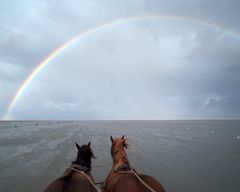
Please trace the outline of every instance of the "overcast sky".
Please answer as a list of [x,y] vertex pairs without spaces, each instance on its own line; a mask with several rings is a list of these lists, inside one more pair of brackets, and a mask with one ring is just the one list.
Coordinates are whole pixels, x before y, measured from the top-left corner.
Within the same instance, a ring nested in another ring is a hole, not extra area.
[[132,119],[179,119],[240,118],[240,0],[234,0],[123,0],[69,0],[64,1],[48,0],[36,1],[28,0],[20,1],[19,0],[0,1],[0,118],[4,119],[9,105],[20,86],[36,66],[54,50],[79,33],[105,23],[125,18],[153,15],[159,15],[159,19],[148,18],[136,20],[127,20],[117,25],[110,26],[79,40],[56,57],[31,81],[8,115],[8,119],[17,120],[51,120]]

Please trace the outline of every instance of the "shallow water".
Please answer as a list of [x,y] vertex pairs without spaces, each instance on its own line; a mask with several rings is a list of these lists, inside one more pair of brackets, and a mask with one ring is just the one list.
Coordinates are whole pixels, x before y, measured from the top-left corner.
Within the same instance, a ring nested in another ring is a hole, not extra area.
[[97,182],[104,180],[111,167],[110,144],[109,136],[120,136],[124,134],[130,145],[127,151],[129,159],[133,167],[139,172],[151,175],[158,179],[169,192],[240,192],[240,120],[219,120],[217,121],[96,121],[62,122],[0,122],[0,191],[41,191],[53,180],[57,177],[63,174],[65,169],[76,156],[76,151],[74,143],[84,144],[91,140],[93,150],[97,158],[93,162],[93,167],[92,174]]

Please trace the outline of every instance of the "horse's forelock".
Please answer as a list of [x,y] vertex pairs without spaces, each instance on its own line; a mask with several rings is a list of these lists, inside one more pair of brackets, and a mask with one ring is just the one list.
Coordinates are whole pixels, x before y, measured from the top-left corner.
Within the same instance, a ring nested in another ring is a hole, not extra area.
[[126,139],[123,137],[119,138],[121,137],[116,137],[118,138],[113,139],[111,148],[111,152],[113,150],[113,146],[114,148],[116,144],[119,143],[120,145],[121,146],[122,146],[127,149],[129,147],[129,143],[128,145],[127,139]]
[[91,158],[95,158],[94,154],[90,146],[88,145],[82,145],[78,150],[78,157],[76,158],[82,158],[88,161],[91,161]]
[[129,145],[127,141],[127,139],[124,139],[123,141],[123,145],[126,149],[130,146]]
[[83,148],[83,153],[88,156],[92,158],[96,158],[95,157],[91,148],[89,144],[88,145],[84,145]]

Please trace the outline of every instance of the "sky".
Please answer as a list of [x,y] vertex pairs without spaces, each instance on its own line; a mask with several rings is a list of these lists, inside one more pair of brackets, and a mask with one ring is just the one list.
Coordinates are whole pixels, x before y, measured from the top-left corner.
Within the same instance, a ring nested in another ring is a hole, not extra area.
[[[0,1],[0,119],[5,120],[123,120],[200,119],[229,119],[240,118],[240,1],[236,0],[131,0],[67,0],[44,0],[40,1],[26,0],[20,1],[14,0]],[[45,61],[43,66],[30,78],[31,73]],[[45,60],[52,54],[51,60]]]

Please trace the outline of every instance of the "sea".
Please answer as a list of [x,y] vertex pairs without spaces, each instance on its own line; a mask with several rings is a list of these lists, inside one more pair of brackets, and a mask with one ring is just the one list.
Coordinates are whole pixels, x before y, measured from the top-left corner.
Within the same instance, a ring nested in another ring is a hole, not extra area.
[[128,139],[129,147],[127,151],[129,161],[137,172],[147,174],[153,176],[163,185],[167,192],[240,192],[240,120],[158,120],[154,121],[0,121],[0,192],[43,191],[48,184],[61,175],[76,157],[77,153],[75,143],[76,141],[79,145],[86,144],[90,141],[94,153],[96,157],[93,161],[92,172],[95,182],[103,182],[107,176],[112,166],[112,159],[110,153],[110,149],[111,145],[110,136],[116,137],[124,135]]

